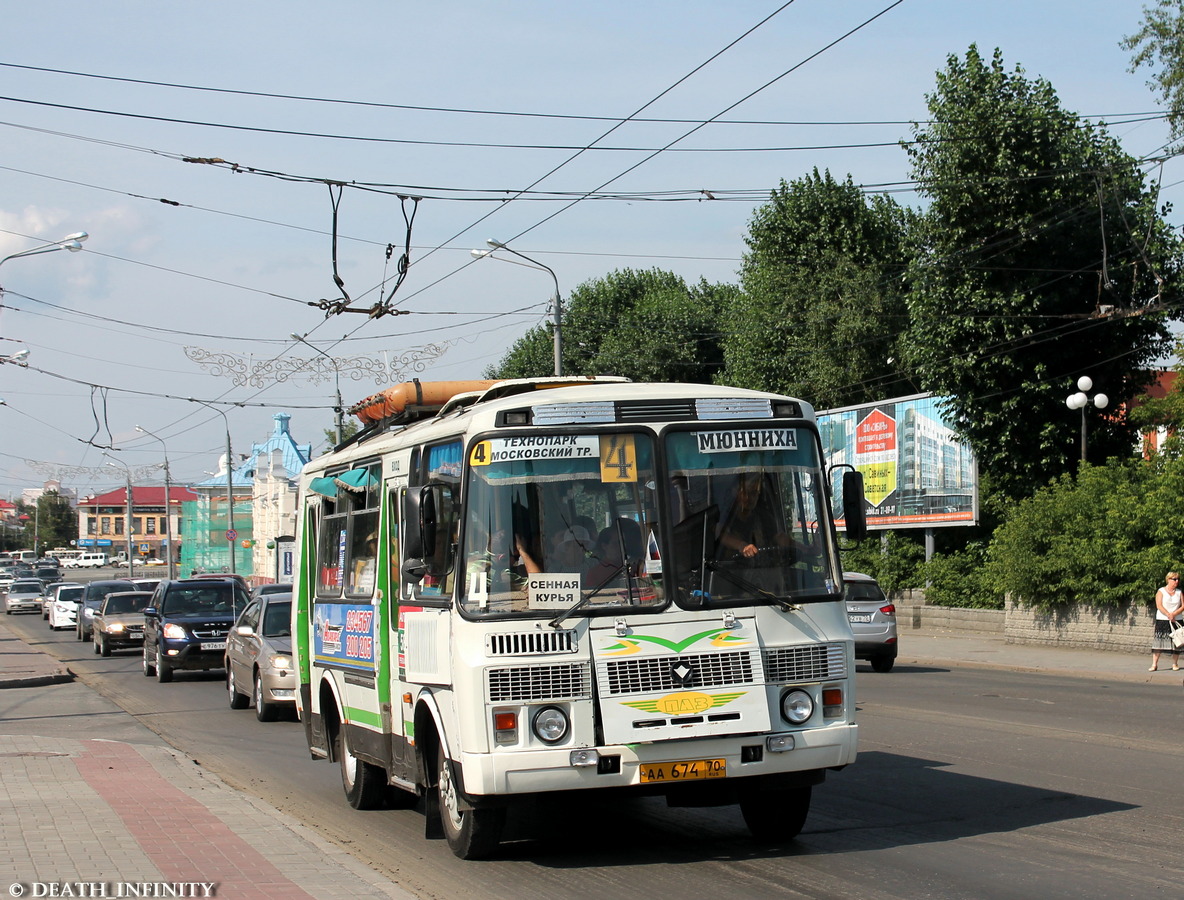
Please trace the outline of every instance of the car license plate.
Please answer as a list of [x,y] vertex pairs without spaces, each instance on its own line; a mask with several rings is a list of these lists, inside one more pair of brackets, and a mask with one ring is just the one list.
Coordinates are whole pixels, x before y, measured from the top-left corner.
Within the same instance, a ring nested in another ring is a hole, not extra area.
[[142,632],[129,632],[126,637],[130,640],[143,640],[144,636]]
[[641,764],[640,769],[640,779],[642,783],[659,783],[708,779],[726,777],[726,759],[707,759],[656,764]]
[[203,642],[200,647],[203,651],[207,650],[211,651],[216,650],[225,650],[227,645],[225,641],[219,642]]
[[853,624],[866,623],[871,623],[873,618],[872,614],[863,614],[859,615],[855,614],[848,614],[849,623]]

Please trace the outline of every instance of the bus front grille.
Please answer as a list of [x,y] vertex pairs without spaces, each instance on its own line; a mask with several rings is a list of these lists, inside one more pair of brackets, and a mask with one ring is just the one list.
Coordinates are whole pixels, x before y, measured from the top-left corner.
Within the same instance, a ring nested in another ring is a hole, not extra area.
[[844,644],[823,644],[766,649],[764,658],[765,678],[768,683],[780,683],[803,682],[843,678],[847,675],[846,656]]
[[755,683],[754,672],[759,671],[759,662],[755,663],[753,657],[756,651],[732,652],[632,658],[607,661],[600,666],[600,685],[606,695],[618,695],[671,691]]
[[486,652],[488,656],[511,656],[559,653],[574,653],[577,649],[577,641],[573,630],[557,631],[538,632],[498,633],[486,635]]
[[590,679],[588,667],[585,663],[555,665],[491,668],[486,670],[486,683],[488,702],[493,703],[522,702],[568,699],[587,699],[590,695]]

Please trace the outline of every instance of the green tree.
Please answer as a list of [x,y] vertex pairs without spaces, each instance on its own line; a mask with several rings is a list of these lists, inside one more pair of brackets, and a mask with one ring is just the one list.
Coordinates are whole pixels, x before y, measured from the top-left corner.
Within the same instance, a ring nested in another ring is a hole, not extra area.
[[[1077,414],[1065,409],[1065,399],[1080,374],[1089,374],[1114,408],[1138,394],[1151,379],[1146,367],[1170,347],[1163,302],[1176,289],[1180,250],[1144,184],[1135,160],[1123,153],[1102,127],[1084,126],[1063,108],[1049,83],[1006,71],[999,51],[989,63],[972,46],[964,60],[951,56],[928,100],[930,123],[917,127],[908,151],[920,193],[930,201],[923,224],[924,245],[910,272],[908,353],[923,388],[947,397],[960,430],[1003,497],[1020,498],[1074,465],[1077,456]],[[1129,454],[1135,439],[1134,427],[1123,417],[1094,415],[1089,434],[1090,459]]]
[[[357,420],[348,419],[343,422],[342,433],[342,441],[347,441],[353,437],[360,429],[360,425]],[[323,433],[327,446],[325,453],[330,452],[337,444],[337,431],[335,426],[323,429]]]
[[742,296],[729,312],[723,381],[741,386],[802,396],[820,407],[831,408],[915,392],[901,376],[898,340],[906,325],[907,309],[902,292],[902,276],[910,255],[908,243],[915,215],[881,194],[868,197],[849,178],[842,184],[814,169],[813,175],[781,185],[752,216],[741,273]]
[[1178,140],[1184,133],[1184,0],[1158,0],[1153,6],[1144,7],[1143,28],[1135,34],[1124,38],[1120,43],[1123,48],[1134,53],[1129,71],[1136,72],[1139,68],[1160,66],[1148,85],[1167,106],[1172,138]]
[[79,536],[77,515],[70,502],[56,491],[44,491],[34,504],[17,503],[18,519],[22,522],[24,534],[21,540],[22,547],[33,550],[35,538],[37,551],[41,554],[56,547],[67,547]]
[[[710,383],[723,364],[718,322],[722,309],[731,304],[737,290],[732,286],[701,283],[690,287],[676,274],[656,269],[640,271],[625,269],[579,285],[564,304],[562,327],[564,374],[616,374],[639,381]],[[517,341],[502,360],[485,373],[490,378],[543,377],[554,372],[552,333],[549,326],[537,326]]]
[[1179,497],[1184,488],[1184,459],[1160,459],[1151,464],[1131,459],[1102,466],[1082,465],[1075,478],[1067,474],[1018,504],[1009,520],[998,529],[988,553],[987,578],[999,592],[1051,612],[1076,603],[1099,609],[1121,609],[1133,599],[1150,599],[1168,569],[1179,569],[1184,555],[1184,542],[1177,524]]
[[1138,404],[1132,407],[1129,414],[1130,421],[1139,428],[1145,430],[1164,428],[1167,432],[1166,440],[1161,444],[1160,451],[1164,456],[1175,457],[1184,456],[1184,400],[1184,341],[1177,341],[1175,348],[1175,363],[1172,367],[1176,377],[1170,389],[1161,397],[1146,395],[1140,398]]

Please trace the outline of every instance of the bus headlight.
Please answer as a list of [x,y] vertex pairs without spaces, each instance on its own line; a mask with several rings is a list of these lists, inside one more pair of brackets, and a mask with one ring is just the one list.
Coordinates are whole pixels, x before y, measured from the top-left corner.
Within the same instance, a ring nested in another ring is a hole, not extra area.
[[566,713],[558,707],[549,706],[543,708],[536,713],[532,720],[532,729],[535,735],[545,743],[552,744],[562,741],[567,735],[569,730],[569,722]]
[[791,690],[782,695],[781,702],[781,712],[784,719],[791,724],[799,725],[804,723],[812,716],[814,709],[814,702],[810,694],[802,690]]

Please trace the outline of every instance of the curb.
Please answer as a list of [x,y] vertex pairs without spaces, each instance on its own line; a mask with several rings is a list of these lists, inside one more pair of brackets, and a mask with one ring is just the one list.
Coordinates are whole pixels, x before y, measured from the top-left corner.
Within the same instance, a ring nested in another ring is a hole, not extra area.
[[1066,667],[1040,667],[1018,662],[1004,662],[981,660],[969,660],[962,658],[945,658],[938,656],[921,657],[902,655],[897,657],[896,665],[937,666],[954,669],[958,668],[1002,671],[1049,676],[1059,675],[1069,677],[1108,681],[1120,681],[1134,683],[1151,683],[1155,680],[1150,672],[1105,672],[1094,669]]
[[0,690],[14,688],[35,687],[70,682],[75,679],[74,673],[65,668],[60,668],[53,671],[36,674],[13,676],[0,676]]

